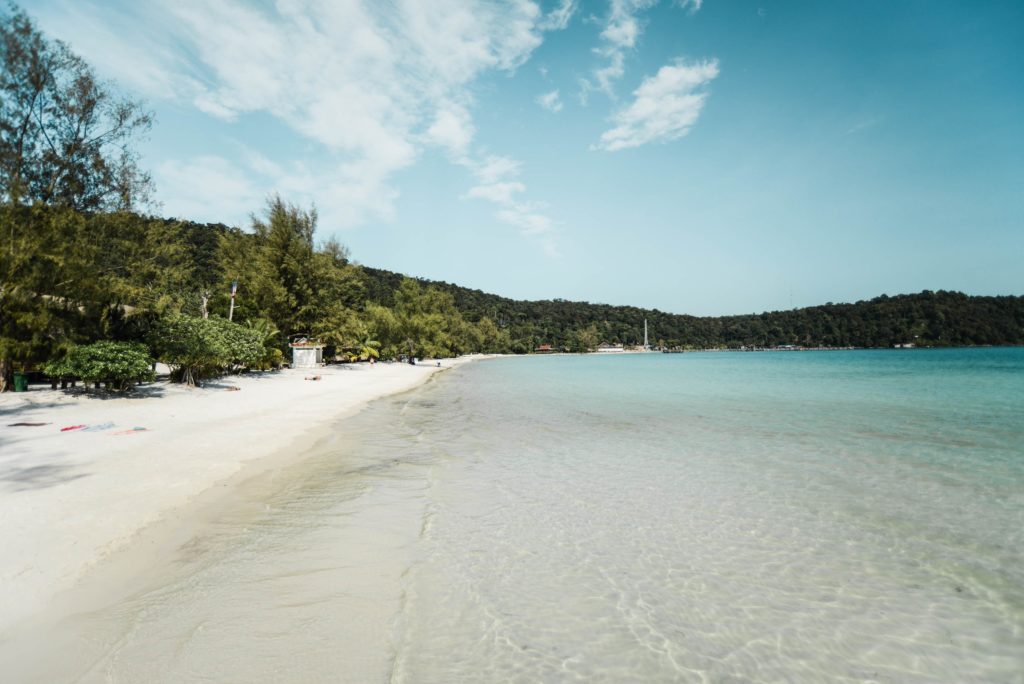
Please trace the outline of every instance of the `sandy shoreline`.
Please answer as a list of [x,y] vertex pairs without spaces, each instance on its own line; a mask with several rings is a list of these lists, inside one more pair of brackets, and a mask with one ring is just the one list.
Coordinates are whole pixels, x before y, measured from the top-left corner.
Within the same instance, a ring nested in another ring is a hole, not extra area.
[[[317,382],[304,380],[309,371],[289,370],[264,375],[229,377],[195,390],[159,382],[130,397],[103,398],[76,396],[45,390],[0,397],[0,549],[0,638],[8,637],[13,626],[43,609],[55,595],[73,586],[96,563],[127,544],[137,533],[246,469],[255,468],[277,456],[304,453],[340,417],[356,412],[374,399],[412,389],[438,371],[471,360],[472,356],[436,365],[379,364],[330,367],[317,372],[323,379]],[[62,428],[78,425],[93,428],[61,432]],[[40,426],[17,426],[13,423],[47,423]]]

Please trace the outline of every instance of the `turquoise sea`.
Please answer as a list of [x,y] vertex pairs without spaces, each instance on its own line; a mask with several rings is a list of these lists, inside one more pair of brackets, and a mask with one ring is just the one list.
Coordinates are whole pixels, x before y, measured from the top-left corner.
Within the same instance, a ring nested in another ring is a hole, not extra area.
[[1024,682],[1024,349],[997,349],[559,356],[487,360],[444,373],[418,391],[378,402],[339,426],[339,433],[306,462],[253,488],[241,509],[224,516],[197,538],[161,583],[133,593],[107,609],[80,616],[77,628],[86,638],[91,676],[114,681],[297,681],[490,682]]
[[399,646],[396,672],[400,681],[498,681],[514,675],[525,681],[948,681],[1024,681],[1024,349],[738,353],[548,358],[478,364],[413,398],[404,414],[435,452],[436,467],[408,616]]

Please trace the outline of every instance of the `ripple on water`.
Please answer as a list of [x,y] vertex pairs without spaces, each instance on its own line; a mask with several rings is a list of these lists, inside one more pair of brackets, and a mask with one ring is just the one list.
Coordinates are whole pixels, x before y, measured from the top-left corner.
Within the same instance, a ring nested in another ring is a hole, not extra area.
[[573,357],[513,359],[466,366],[408,396],[380,402],[343,425],[345,440],[327,445],[303,465],[244,486],[239,505],[223,511],[159,572],[114,602],[70,620],[80,664],[83,681],[224,681],[567,682],[1024,682],[1024,398],[1024,349],[916,353],[643,355],[624,358]]
[[452,681],[479,670],[500,678],[513,671],[527,681],[937,681],[1021,681],[1024,670],[1024,591],[1021,583],[1022,463],[1004,457],[1022,450],[1021,431],[1007,414],[988,416],[982,425],[956,413],[955,396],[912,402],[902,396],[881,406],[845,392],[840,401],[759,405],[755,390],[675,407],[652,401],[638,408],[608,395],[578,395],[560,405],[538,401],[528,385],[495,365],[473,369],[479,377],[435,389],[462,394],[474,438],[471,445],[450,429],[451,416],[423,412],[424,433],[461,457],[443,465],[431,494],[437,510],[409,591],[413,596],[399,648],[398,681]]

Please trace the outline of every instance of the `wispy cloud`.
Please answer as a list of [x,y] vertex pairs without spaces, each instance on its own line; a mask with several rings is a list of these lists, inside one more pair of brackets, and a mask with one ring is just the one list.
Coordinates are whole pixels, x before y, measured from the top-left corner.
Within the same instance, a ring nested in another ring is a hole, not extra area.
[[[291,0],[257,4],[240,0],[158,0],[112,8],[97,0],[60,0],[59,11],[51,12],[44,24],[48,31],[71,40],[73,46],[104,73],[154,99],[171,99],[229,123],[250,114],[268,114],[325,151],[332,161],[314,170],[313,188],[326,196],[318,202],[325,227],[336,228],[390,217],[397,192],[392,180],[395,173],[414,164],[425,147],[441,148],[457,163],[474,167],[473,82],[485,72],[513,71],[527,61],[548,32],[565,28],[578,8],[576,0],[562,0],[546,14],[535,0],[431,0],[359,1]],[[218,168],[210,156],[170,163],[163,167],[161,196],[187,190],[189,169],[209,171]],[[294,172],[295,163],[274,159],[284,176],[240,162],[228,178],[247,173],[252,184],[269,192]]]
[[559,89],[557,89],[550,92],[542,94],[536,98],[536,102],[543,108],[554,113],[560,112],[563,108],[563,104],[560,99]]
[[653,76],[646,78],[634,92],[634,100],[630,105],[616,113],[612,119],[614,126],[603,133],[595,149],[614,151],[636,147],[652,142],[675,140],[686,135],[698,119],[708,95],[705,86],[719,75],[718,60],[712,60],[689,64],[679,61],[673,64],[664,66]]
[[691,14],[700,10],[703,4],[703,0],[674,0],[673,4],[684,9],[688,9]]
[[261,206],[265,198],[258,186],[245,171],[223,157],[208,155],[186,160],[171,160],[159,165],[154,171],[154,176],[168,197],[174,198],[173,206],[168,207],[170,215],[188,219],[211,222],[224,222],[227,216],[245,216]]
[[460,160],[466,157],[475,134],[475,128],[472,122],[471,114],[465,106],[453,102],[439,105],[433,120],[425,134],[424,141],[447,150],[455,159]]
[[541,30],[561,30],[565,29],[576,12],[578,8],[578,0],[561,0],[560,4],[549,12],[540,23]]
[[595,88],[613,96],[613,82],[624,76],[626,52],[634,49],[643,30],[643,23],[637,14],[654,6],[658,0],[611,0],[606,21],[600,35],[603,43],[595,52],[608,60],[606,65],[594,71]]
[[859,122],[849,128],[845,131],[844,135],[850,135],[874,126],[883,121],[882,117],[873,117]]
[[[659,0],[610,0],[609,7],[600,36],[602,44],[593,51],[605,59],[605,64],[593,71],[593,80],[582,80],[581,100],[586,101],[587,90],[596,89],[614,98],[614,83],[624,76],[626,56],[636,48],[645,28],[646,21],[640,15],[658,4]],[[692,15],[701,8],[703,0],[674,0],[673,5],[682,8],[687,8]]]
[[519,198],[526,188],[518,179],[521,163],[508,157],[490,156],[474,166],[473,172],[479,184],[466,192],[466,198],[487,200],[496,205],[496,218],[519,229],[520,233],[536,241],[547,256],[556,257],[559,253],[552,220],[543,211],[545,206],[536,202],[523,201]]

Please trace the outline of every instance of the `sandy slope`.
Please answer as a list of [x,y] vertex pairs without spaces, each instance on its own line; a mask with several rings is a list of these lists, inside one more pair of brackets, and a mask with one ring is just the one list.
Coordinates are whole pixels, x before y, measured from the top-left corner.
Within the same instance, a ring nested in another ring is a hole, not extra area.
[[[308,371],[292,370],[252,377],[229,377],[196,390],[158,382],[128,397],[106,398],[74,396],[47,390],[0,396],[0,636],[18,621],[40,610],[58,592],[72,586],[92,564],[127,542],[136,532],[260,459],[309,447],[315,435],[341,416],[359,409],[371,400],[415,387],[439,369],[436,365],[364,364],[320,369],[321,381],[305,381]],[[85,424],[95,429],[61,432],[64,427]],[[42,426],[12,426],[17,422],[48,423]],[[444,368],[458,362],[444,361]]]

